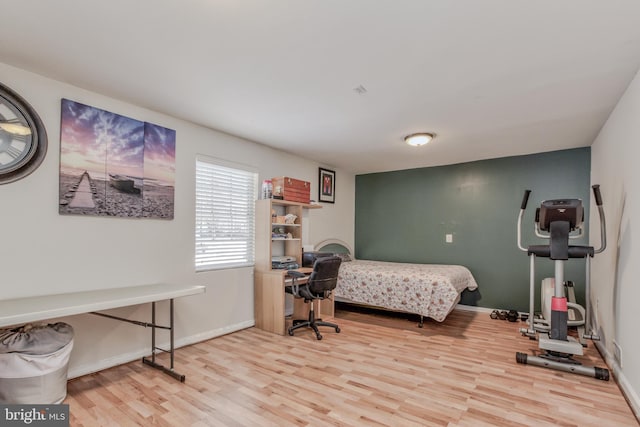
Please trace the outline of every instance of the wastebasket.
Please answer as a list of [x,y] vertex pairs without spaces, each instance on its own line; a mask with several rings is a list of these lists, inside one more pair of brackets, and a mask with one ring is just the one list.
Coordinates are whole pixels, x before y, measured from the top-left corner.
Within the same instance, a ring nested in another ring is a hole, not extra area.
[[55,324],[39,325],[27,325],[17,328],[0,330],[0,403],[7,404],[59,404],[65,399],[67,391],[67,373],[69,359],[73,345],[73,328],[68,324],[60,322]]

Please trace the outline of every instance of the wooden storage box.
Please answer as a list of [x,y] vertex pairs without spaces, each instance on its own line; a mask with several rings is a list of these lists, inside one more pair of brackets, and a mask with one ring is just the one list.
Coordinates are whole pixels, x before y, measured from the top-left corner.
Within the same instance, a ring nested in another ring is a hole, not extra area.
[[306,204],[310,203],[310,184],[309,182],[287,177],[277,177],[272,178],[273,192],[273,198],[282,198],[283,200],[297,202]]

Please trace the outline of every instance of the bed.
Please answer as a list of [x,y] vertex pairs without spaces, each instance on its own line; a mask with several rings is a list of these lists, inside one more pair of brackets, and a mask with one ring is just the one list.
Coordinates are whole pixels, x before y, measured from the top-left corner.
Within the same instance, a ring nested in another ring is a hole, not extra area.
[[[317,246],[321,252],[333,251],[344,259],[339,271],[338,283],[334,292],[335,300],[383,308],[390,310],[417,314],[421,315],[420,326],[424,315],[439,322],[443,321],[460,300],[461,294],[465,289],[475,290],[478,286],[472,274],[465,266],[457,265],[415,264],[351,259],[349,247],[334,241],[330,244],[322,243]],[[341,245],[346,250],[338,250]]]

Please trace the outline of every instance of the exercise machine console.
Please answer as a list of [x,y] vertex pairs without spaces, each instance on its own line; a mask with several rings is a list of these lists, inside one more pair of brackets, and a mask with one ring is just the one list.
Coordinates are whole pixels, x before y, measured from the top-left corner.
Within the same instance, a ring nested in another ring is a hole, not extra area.
[[[600,340],[592,326],[589,307],[590,289],[590,260],[595,254],[600,253],[606,248],[606,234],[604,214],[599,186],[593,184],[592,188],[599,214],[601,237],[600,248],[596,249],[591,246],[569,244],[570,239],[579,238],[583,233],[584,210],[581,199],[564,199],[544,200],[536,211],[535,222],[535,232],[536,236],[550,240],[548,245],[532,245],[525,248],[521,243],[521,233],[522,219],[532,190],[525,190],[517,223],[517,241],[519,249],[528,253],[530,260],[530,309],[527,328],[521,328],[520,332],[531,339],[538,339],[539,347],[542,351],[541,356],[533,356],[519,352],[515,354],[518,363],[534,365],[588,376],[603,380],[609,380],[609,371],[604,368],[584,366],[574,359],[572,355],[582,355],[586,340]],[[586,269],[585,285],[586,309],[576,304],[572,282],[564,280],[564,267],[567,259],[585,259]],[[541,304],[543,308],[543,318],[534,317],[535,257],[548,258],[554,262],[554,277],[543,280],[541,290]],[[567,332],[571,326],[578,326],[578,339]],[[569,298],[565,293],[566,288]]]

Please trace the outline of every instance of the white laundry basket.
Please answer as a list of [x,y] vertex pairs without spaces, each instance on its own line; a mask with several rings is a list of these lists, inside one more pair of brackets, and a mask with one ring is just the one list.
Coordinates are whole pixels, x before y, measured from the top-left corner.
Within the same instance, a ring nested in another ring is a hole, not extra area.
[[73,329],[69,324],[61,323],[34,326],[28,325],[17,328],[0,330],[0,403],[7,404],[59,404],[65,399],[67,391],[67,372],[69,359],[73,345]]

